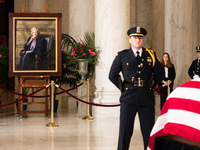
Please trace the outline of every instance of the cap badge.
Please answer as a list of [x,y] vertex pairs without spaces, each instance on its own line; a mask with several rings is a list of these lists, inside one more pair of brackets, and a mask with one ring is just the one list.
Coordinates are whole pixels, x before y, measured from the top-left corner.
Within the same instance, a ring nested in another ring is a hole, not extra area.
[[137,27],[136,32],[136,33],[140,33],[141,28],[139,27]]

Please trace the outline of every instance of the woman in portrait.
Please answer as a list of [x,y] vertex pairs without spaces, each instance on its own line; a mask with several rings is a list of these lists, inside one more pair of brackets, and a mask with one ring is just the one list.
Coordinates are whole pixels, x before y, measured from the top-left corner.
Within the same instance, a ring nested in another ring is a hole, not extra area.
[[[168,53],[164,53],[162,56],[161,64],[163,69],[165,73],[165,81],[166,81],[170,80],[169,81],[170,92],[172,92],[173,87],[174,83],[174,80],[176,76],[174,65],[172,63],[170,57]],[[160,99],[160,108],[161,110],[166,100],[168,94],[167,90],[168,92],[167,86],[164,87],[160,89],[161,94]]]
[[35,70],[35,64],[36,58],[35,60],[36,54],[38,54],[40,52],[45,52],[46,50],[46,39],[45,41],[44,37],[38,35],[40,35],[38,28],[34,27],[31,30],[31,35],[28,39],[24,46],[24,51],[25,51],[22,55],[20,63],[20,69],[23,70]]

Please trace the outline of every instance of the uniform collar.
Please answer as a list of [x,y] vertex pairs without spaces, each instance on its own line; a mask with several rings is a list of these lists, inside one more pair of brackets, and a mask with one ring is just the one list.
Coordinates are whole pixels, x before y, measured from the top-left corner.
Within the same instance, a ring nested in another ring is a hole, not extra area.
[[[137,56],[137,52],[136,54],[137,50],[136,50],[131,47],[132,50],[135,56]],[[142,49],[143,48],[139,49],[139,54],[141,58],[142,55]]]

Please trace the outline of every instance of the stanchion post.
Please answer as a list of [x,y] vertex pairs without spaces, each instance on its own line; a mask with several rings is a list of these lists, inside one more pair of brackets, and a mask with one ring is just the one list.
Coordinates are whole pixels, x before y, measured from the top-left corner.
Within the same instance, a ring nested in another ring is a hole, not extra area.
[[51,84],[51,122],[46,125],[48,127],[57,127],[60,126],[55,123],[54,122],[54,82],[52,79]]
[[[86,116],[82,119],[86,119],[91,120],[94,118],[90,115],[90,105],[88,103],[87,112],[87,116]],[[87,79],[87,90],[88,88],[87,92],[88,90],[87,97],[88,102],[90,102],[89,93],[90,93],[89,86],[89,79]]]
[[167,87],[167,97],[170,93],[170,80],[168,80],[167,83],[168,84]]

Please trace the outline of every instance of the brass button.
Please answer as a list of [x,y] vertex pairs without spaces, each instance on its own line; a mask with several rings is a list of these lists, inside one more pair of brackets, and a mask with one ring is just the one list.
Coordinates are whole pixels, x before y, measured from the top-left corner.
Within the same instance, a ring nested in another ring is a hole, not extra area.
[[129,63],[126,63],[126,65],[129,65]]
[[140,74],[141,72],[142,71],[137,72]]
[[128,88],[125,89],[128,90]]

